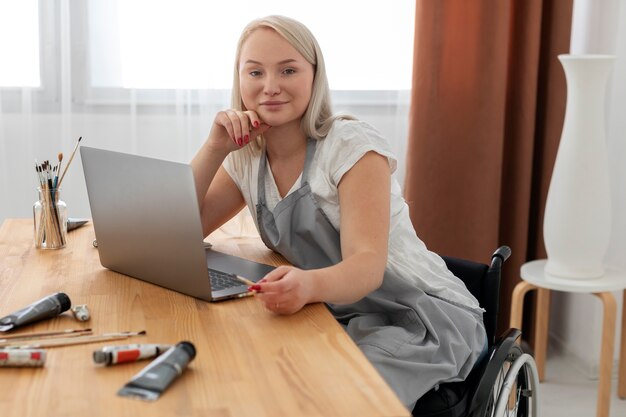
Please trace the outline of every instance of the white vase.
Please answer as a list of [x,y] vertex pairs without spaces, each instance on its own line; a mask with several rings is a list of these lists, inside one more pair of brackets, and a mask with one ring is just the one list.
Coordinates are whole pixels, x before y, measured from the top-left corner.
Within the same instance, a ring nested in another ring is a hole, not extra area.
[[564,124],[547,198],[543,226],[544,241],[548,258],[545,268],[547,274],[565,278],[590,279],[604,275],[604,260],[610,239],[611,219],[609,174],[605,127],[605,103],[607,82],[615,57],[610,55],[558,55],[566,74],[567,88],[567,102]]

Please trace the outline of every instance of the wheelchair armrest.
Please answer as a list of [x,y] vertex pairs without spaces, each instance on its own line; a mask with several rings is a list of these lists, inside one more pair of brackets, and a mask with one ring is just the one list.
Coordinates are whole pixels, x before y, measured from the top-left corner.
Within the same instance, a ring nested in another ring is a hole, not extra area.
[[[511,328],[504,333],[490,350],[489,354],[482,365],[482,372],[476,389],[470,403],[469,415],[484,415],[484,409],[488,404],[488,399],[491,394],[497,378],[502,366],[510,352],[516,341],[521,336],[521,331],[517,329]],[[474,414],[480,407],[484,408],[479,413]]]
[[500,246],[494,253],[493,252],[492,259],[495,257],[499,257],[503,263],[504,262],[510,257],[512,251],[511,251],[510,247],[503,245],[504,246]]

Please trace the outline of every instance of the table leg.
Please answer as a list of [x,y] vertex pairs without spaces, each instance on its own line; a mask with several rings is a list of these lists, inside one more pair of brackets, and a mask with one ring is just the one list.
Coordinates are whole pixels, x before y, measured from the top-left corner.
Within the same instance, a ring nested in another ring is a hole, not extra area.
[[545,377],[545,366],[547,353],[548,339],[548,331],[550,308],[550,290],[542,288],[538,288],[537,293],[535,313],[535,329],[534,356],[537,368],[539,380],[543,381]]
[[594,293],[602,300],[604,308],[602,340],[599,375],[598,397],[597,410],[597,417],[609,417],[611,393],[611,379],[615,337],[616,313],[616,301],[611,292]]
[[626,400],[626,291],[622,291],[623,302],[622,303],[622,337],[620,338],[619,363],[619,369],[617,383],[617,394],[621,399]]

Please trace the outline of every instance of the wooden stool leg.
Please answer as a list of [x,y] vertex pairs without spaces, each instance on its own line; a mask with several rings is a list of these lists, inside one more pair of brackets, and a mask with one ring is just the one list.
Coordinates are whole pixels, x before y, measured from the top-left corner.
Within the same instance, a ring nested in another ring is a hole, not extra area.
[[536,289],[537,287],[525,281],[521,281],[516,285],[512,294],[511,306],[510,327],[520,329],[520,331],[522,326],[523,304],[524,298],[527,292],[531,290]]
[[[523,310],[523,304],[526,293],[532,290],[539,289],[536,286],[525,281],[520,281],[515,287],[512,295],[511,306],[511,310],[510,327],[520,329],[522,328]],[[545,361],[540,365],[536,358],[535,359],[537,364],[539,380],[544,381]],[[535,347],[535,355],[537,355],[536,346]],[[543,356],[545,359],[545,352]],[[548,289],[543,291],[549,291]],[[546,326],[546,332],[547,330],[547,324]]]
[[[522,330],[521,329],[522,325],[523,311],[524,298],[527,292],[537,287],[525,281],[520,281],[515,287],[512,296],[511,304],[510,327]],[[509,408],[514,410],[515,404],[515,396],[511,395],[509,399]]]
[[538,288],[537,293],[535,316],[535,339],[534,348],[535,360],[538,372],[539,380],[543,381],[545,377],[545,366],[547,353],[548,337],[548,331],[550,308],[550,290],[542,288]]
[[622,294],[623,299],[622,306],[622,337],[620,338],[619,361],[619,370],[617,382],[617,394],[621,399],[626,400],[626,291],[623,291]]
[[598,395],[597,412],[597,417],[609,417],[611,393],[611,379],[615,337],[616,311],[616,300],[610,292],[603,292],[601,293],[595,293],[603,302],[604,309],[603,324],[601,354],[600,361]]

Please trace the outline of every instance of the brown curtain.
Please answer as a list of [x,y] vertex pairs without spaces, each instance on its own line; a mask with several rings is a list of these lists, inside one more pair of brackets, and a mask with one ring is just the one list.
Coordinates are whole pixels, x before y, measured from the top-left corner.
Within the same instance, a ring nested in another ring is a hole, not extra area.
[[512,248],[512,256],[506,264],[501,290],[500,331],[508,327],[511,293],[519,279],[519,268],[527,260],[545,257],[542,233],[544,205],[564,118],[566,91],[565,76],[556,55],[568,52],[572,13],[572,0],[416,0],[414,61],[405,193],[415,228],[430,249],[439,253],[488,263],[493,249],[505,244]]

